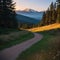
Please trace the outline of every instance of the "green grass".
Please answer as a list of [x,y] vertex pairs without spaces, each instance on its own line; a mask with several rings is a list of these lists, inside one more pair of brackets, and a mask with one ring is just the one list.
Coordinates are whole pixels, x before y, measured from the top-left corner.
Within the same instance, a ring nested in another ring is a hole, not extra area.
[[[18,58],[16,60],[54,60],[55,59],[55,60],[59,60],[60,58],[59,57],[60,55],[59,54],[60,54],[59,45],[60,44],[60,30],[59,29],[56,29],[57,30],[45,31],[45,32],[37,32],[43,35],[43,39],[40,41],[38,43],[34,44],[34,45],[22,53],[22,54],[18,56]],[[57,58],[56,55],[59,55]],[[59,41],[59,43],[57,43]],[[57,52],[59,52],[58,54]],[[57,54],[56,53],[57,53]]]
[[[33,33],[25,31],[17,31],[21,33],[20,34],[19,37],[14,37],[14,35],[12,36],[10,36],[14,38],[14,40],[10,40],[10,39],[7,41],[6,41],[2,39],[0,39],[0,50],[3,50],[4,49],[12,46],[23,42],[24,41],[25,41],[34,37]],[[4,33],[4,35],[5,35],[5,34]],[[0,36],[1,36],[1,35],[0,34]]]

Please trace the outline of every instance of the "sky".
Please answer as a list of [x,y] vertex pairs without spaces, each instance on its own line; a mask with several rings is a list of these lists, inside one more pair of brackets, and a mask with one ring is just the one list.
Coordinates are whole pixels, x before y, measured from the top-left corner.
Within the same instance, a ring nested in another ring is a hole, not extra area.
[[51,2],[55,2],[57,0],[14,0],[12,1],[16,2],[16,8],[15,6],[16,10],[23,10],[27,8],[32,9],[39,11],[42,11],[47,10],[47,9],[51,3]]

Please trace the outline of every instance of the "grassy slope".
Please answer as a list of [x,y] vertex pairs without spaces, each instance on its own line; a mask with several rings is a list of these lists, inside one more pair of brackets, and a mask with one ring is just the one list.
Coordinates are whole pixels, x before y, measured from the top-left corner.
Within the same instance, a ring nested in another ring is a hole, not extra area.
[[13,30],[1,31],[1,28],[0,30],[1,34],[0,35],[0,50],[4,49],[8,47],[10,47],[14,45],[18,44],[29,39],[34,37],[33,33],[27,31],[23,31]]
[[60,60],[60,46],[59,48],[60,44],[60,30],[55,29],[55,30],[48,31],[42,32],[38,32],[40,33],[45,37],[40,41],[34,45],[30,48],[28,49],[20,55],[17,59],[18,60]]
[[59,28],[60,28],[60,24],[58,23],[54,23],[56,24],[52,24],[47,26],[39,27],[31,29],[26,29],[29,31],[34,32],[45,31],[54,29]]

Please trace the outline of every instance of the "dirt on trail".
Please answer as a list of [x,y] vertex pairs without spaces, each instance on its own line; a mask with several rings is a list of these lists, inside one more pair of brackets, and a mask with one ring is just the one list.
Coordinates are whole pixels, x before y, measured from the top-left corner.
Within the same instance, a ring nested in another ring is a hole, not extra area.
[[41,40],[43,37],[43,36],[37,33],[34,33],[35,37],[26,41],[16,45],[9,48],[3,49],[5,50],[0,51],[0,60],[16,60],[16,59],[19,55],[20,54],[24,51],[30,47],[34,44]]

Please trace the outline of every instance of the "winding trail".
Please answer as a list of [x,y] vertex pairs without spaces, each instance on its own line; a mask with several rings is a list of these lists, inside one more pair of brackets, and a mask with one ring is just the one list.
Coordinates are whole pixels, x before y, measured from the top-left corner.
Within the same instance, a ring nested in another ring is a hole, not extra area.
[[34,44],[41,40],[43,37],[43,36],[37,33],[34,33],[35,37],[26,41],[14,46],[13,46],[9,48],[3,49],[5,50],[0,51],[0,60],[16,60],[16,59],[18,56],[20,54],[24,51],[30,47]]

